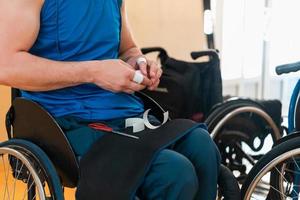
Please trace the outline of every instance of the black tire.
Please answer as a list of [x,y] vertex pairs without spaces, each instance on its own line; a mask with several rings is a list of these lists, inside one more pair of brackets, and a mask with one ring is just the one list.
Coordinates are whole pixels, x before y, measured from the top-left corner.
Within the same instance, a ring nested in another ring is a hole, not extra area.
[[222,103],[216,105],[210,112],[207,119],[206,118],[205,122],[208,126],[209,131],[213,131],[212,130],[223,117],[230,112],[238,108],[246,106],[252,106],[257,108],[264,109],[264,107],[258,103],[247,99],[239,99],[235,100],[232,100]]
[[36,145],[30,142],[24,140],[16,139],[11,139],[11,140],[1,143],[0,142],[0,147],[7,147],[16,150],[21,153],[30,160],[34,168],[38,168],[42,172],[41,175],[41,179],[45,182],[47,183],[49,190],[51,196],[47,197],[47,199],[52,200],[64,200],[64,196],[61,183],[54,166],[45,153]]
[[232,173],[228,168],[223,165],[221,165],[220,170],[220,174],[218,178],[218,182],[220,194],[221,195],[223,200],[240,200],[241,198],[241,192],[238,183],[236,179]]
[[[249,191],[252,187],[256,187],[252,185],[257,178],[258,180],[257,176],[261,174],[263,169],[270,164],[276,162],[273,160],[284,154],[297,149],[300,151],[300,134],[299,137],[295,137],[289,140],[283,142],[276,146],[269,152],[259,160],[249,173],[243,185],[241,190],[242,196],[242,198],[246,200],[245,196],[248,190]],[[278,178],[274,177],[274,173],[271,173],[271,178],[270,182],[275,188],[278,187]],[[269,195],[267,199],[278,199],[278,196],[274,196],[274,194],[269,194]],[[276,167],[280,167],[280,163],[276,163]],[[272,197],[269,196],[272,195]]]

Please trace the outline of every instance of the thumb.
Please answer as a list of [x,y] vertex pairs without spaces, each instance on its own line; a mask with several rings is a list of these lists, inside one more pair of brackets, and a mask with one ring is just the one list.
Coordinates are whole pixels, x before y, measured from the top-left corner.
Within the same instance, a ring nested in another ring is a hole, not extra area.
[[139,68],[141,71],[143,75],[147,76],[147,64],[144,62],[140,62],[142,63],[138,64]]

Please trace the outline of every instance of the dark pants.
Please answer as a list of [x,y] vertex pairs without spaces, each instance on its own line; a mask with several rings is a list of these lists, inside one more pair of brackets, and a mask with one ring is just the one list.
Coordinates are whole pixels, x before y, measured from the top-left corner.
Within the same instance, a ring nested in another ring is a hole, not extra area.
[[[137,194],[141,199],[158,200],[190,200],[194,199],[199,200],[214,200],[216,196],[217,186],[217,180],[220,162],[220,156],[216,146],[210,137],[207,131],[198,127],[192,131],[180,140],[171,148],[162,150],[155,159],[150,168]],[[95,141],[105,134],[101,132],[92,129],[87,126],[89,122],[70,117],[58,118],[57,121],[65,132],[68,139],[75,153],[79,158],[84,155]],[[124,119],[107,121],[103,122],[117,130],[121,130],[124,126]],[[155,117],[151,121],[155,121]]]

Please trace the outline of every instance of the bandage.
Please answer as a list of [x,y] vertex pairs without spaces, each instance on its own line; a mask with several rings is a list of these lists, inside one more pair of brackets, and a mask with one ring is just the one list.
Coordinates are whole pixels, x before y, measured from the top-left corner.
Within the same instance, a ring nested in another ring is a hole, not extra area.
[[138,65],[139,65],[143,63],[147,64],[147,62],[146,58],[142,57],[139,57],[136,62]]
[[169,117],[169,113],[168,111],[164,113],[163,112],[164,119],[163,117],[163,121],[160,125],[156,126],[151,124],[148,118],[149,114],[149,113],[151,109],[149,109],[145,111],[143,115],[143,118],[129,118],[125,120],[125,128],[132,127],[133,129],[133,133],[136,133],[144,130],[146,126],[149,129],[156,129],[163,125],[168,121]]
[[144,77],[141,72],[142,71],[138,70],[137,71],[136,70],[133,78],[133,81],[137,83],[137,84],[141,84],[143,81]]

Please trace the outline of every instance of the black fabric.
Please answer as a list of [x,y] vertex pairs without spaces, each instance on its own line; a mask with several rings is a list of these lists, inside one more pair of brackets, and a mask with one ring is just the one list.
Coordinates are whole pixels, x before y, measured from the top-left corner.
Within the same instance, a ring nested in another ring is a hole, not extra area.
[[263,104],[262,105],[264,109],[270,116],[274,121],[275,123],[278,127],[279,128],[281,127],[282,119],[282,105],[280,101],[278,100],[261,100],[257,102],[261,104]]
[[76,195],[76,200],[92,200],[96,199],[115,200],[126,200],[133,199],[137,189],[142,182],[144,177],[157,153],[162,149],[167,147],[185,135],[190,131],[200,125],[190,120],[182,119],[178,119],[169,122],[157,129],[153,130],[147,129],[137,134],[135,134],[141,138],[138,140],[119,136],[115,134],[108,134],[98,140],[81,160],[80,163],[80,177]]
[[161,61],[163,72],[159,86],[156,91],[146,91],[144,92],[158,102],[164,109],[169,111],[171,119],[180,118],[187,118],[195,120],[193,121],[203,122],[208,115],[210,109],[216,104],[222,102],[223,99],[222,94],[222,84],[220,67],[220,63],[218,57],[211,59],[207,62],[188,62],[177,60],[168,56],[166,53],[160,53],[159,57]]

